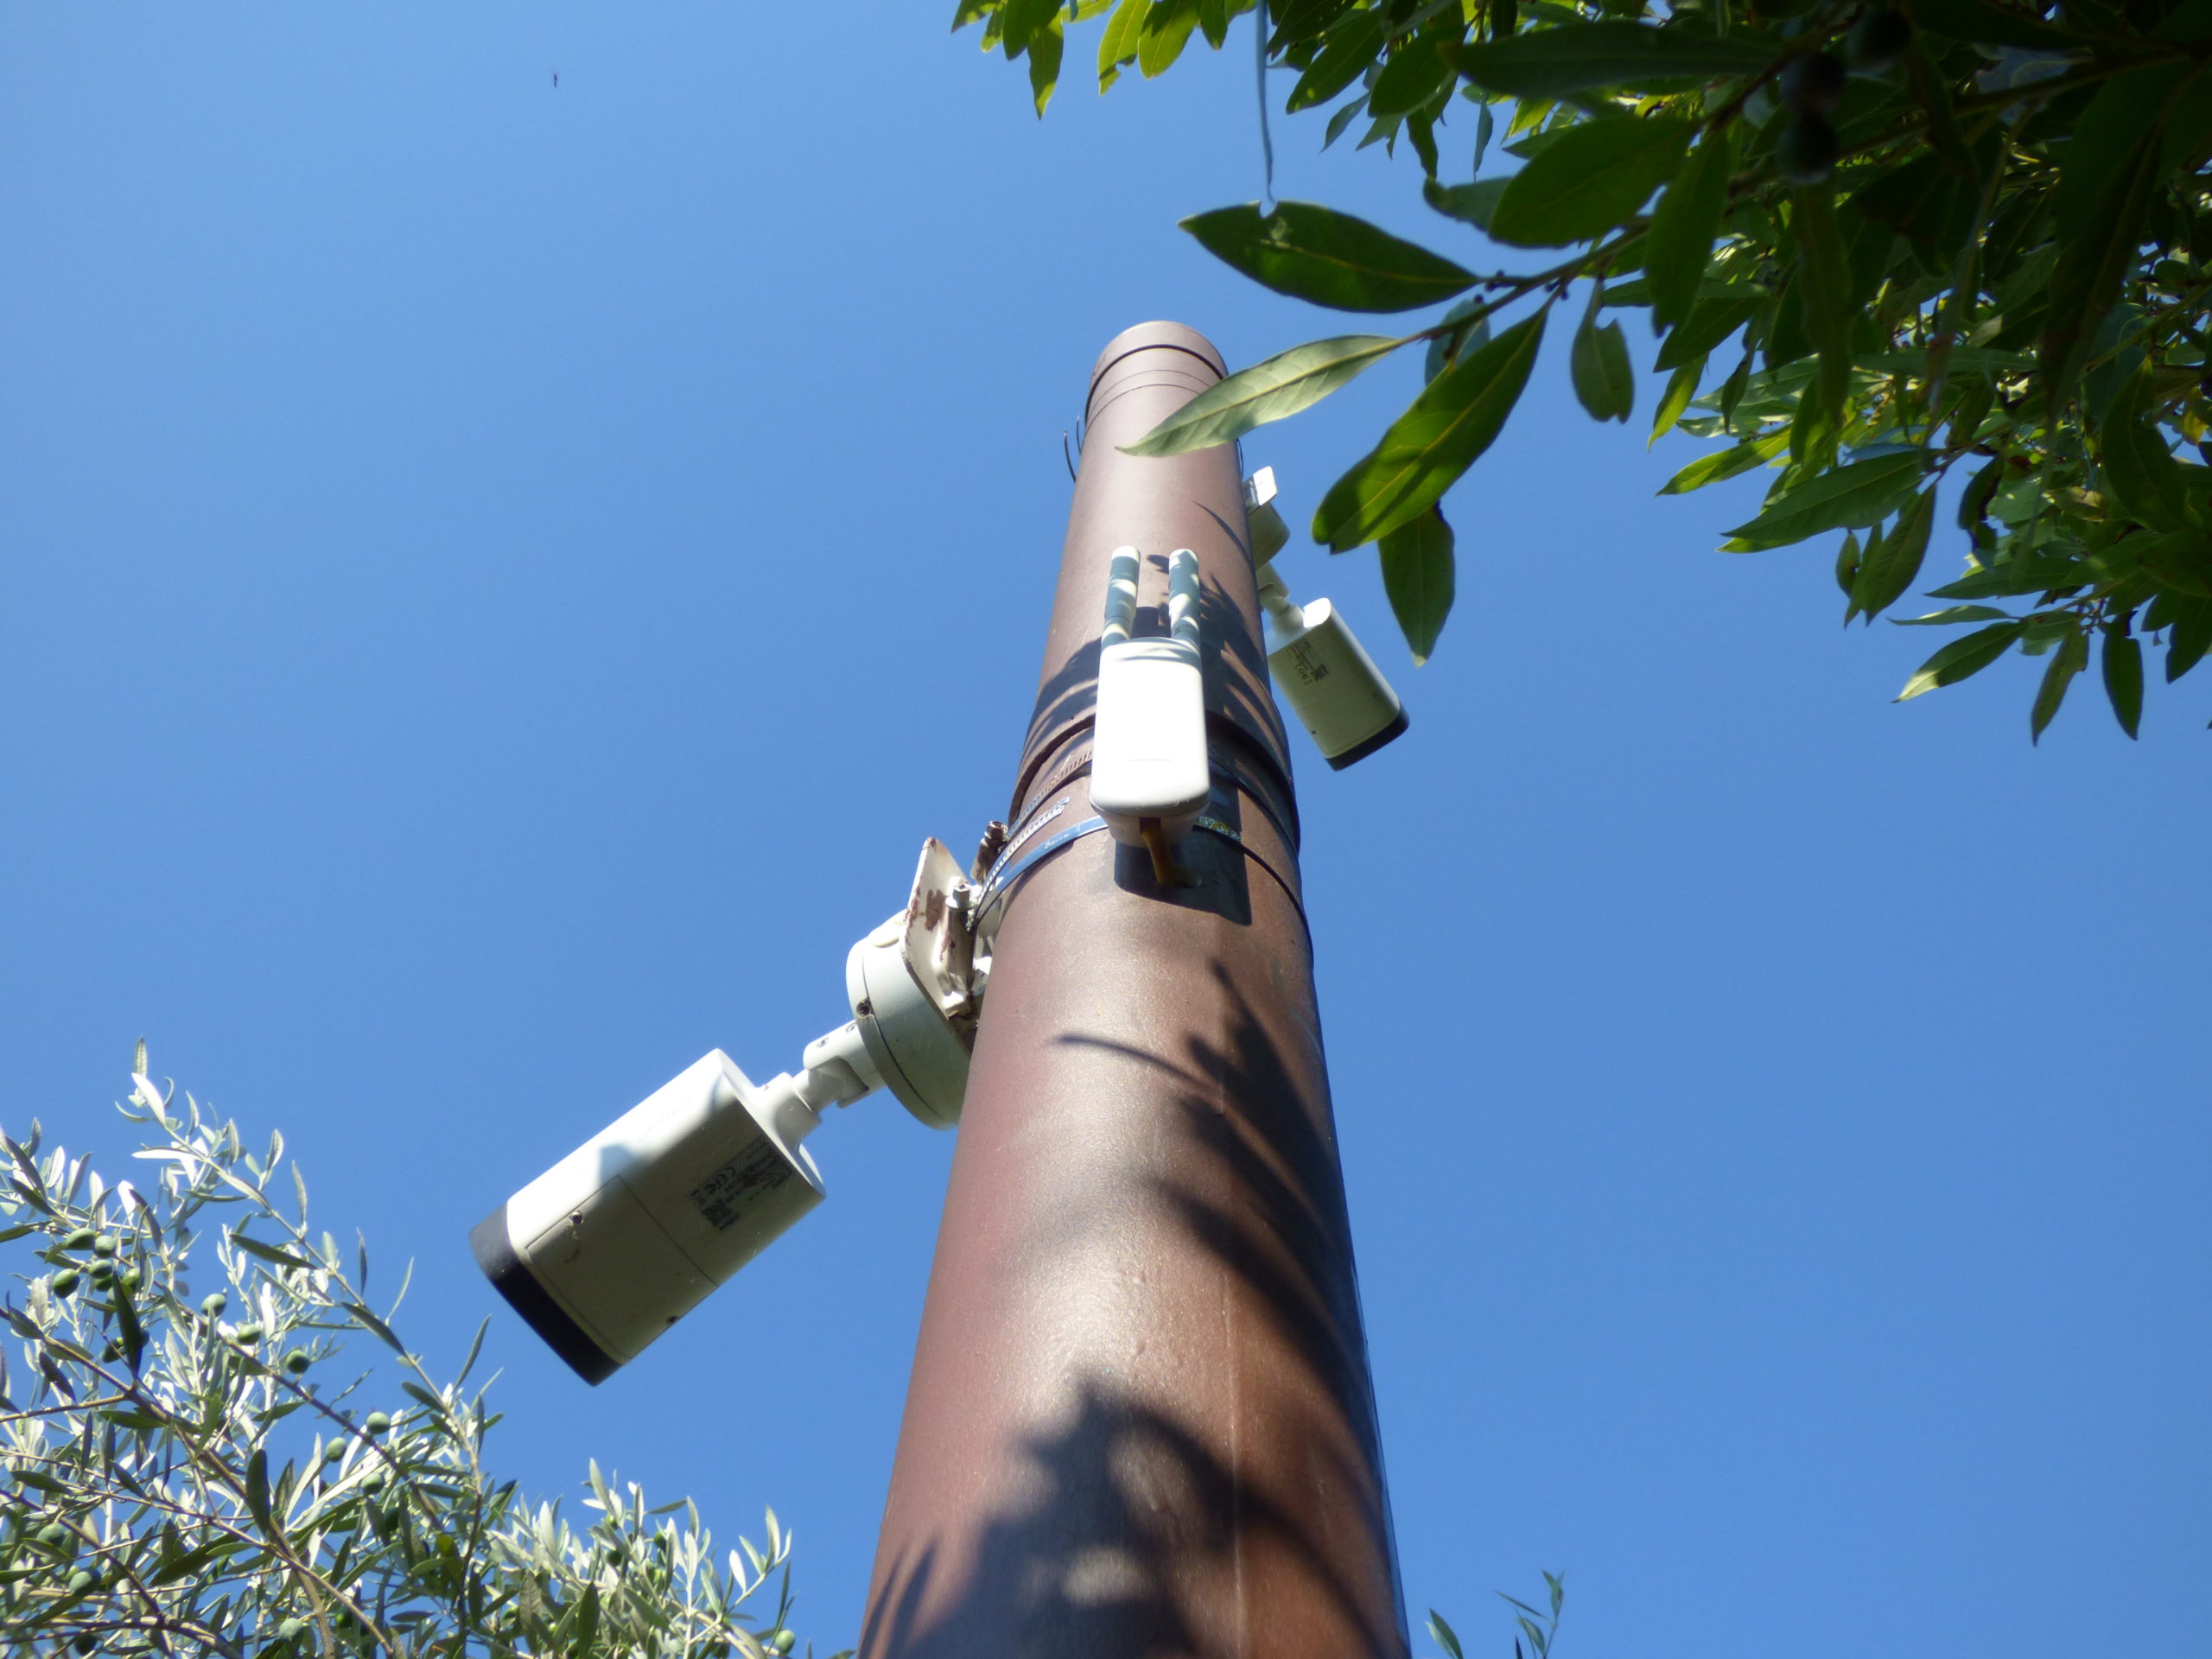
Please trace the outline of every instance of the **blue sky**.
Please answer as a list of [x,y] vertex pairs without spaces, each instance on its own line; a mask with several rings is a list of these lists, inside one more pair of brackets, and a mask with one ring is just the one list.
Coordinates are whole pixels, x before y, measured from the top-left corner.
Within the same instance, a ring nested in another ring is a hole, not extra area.
[[[925,834],[963,846],[1002,807],[1031,696],[1069,492],[1059,447],[1096,348],[1130,321],[1175,317],[1243,363],[1344,324],[1243,283],[1173,228],[1177,217],[1258,194],[1249,39],[1100,100],[1075,77],[1039,124],[1020,74],[944,32],[946,8],[555,4],[10,10],[0,77],[0,1118],[119,1151],[129,1045],[252,1128],[283,1128],[325,1215],[417,1267],[404,1328],[446,1365],[487,1313],[505,1409],[496,1458],[540,1491],[575,1491],[588,1455],[737,1530],[772,1503],[799,1534],[803,1630],[840,1646],[855,1634],[951,1144],[876,1100],[818,1136],[830,1203],[632,1370],[588,1391],[493,1301],[463,1241],[492,1204],[712,1046],[765,1076],[839,1017],[845,947],[897,906]],[[2088,683],[2031,750],[2022,664],[1899,709],[1887,701],[1932,643],[1926,630],[1841,631],[1827,547],[1717,555],[1758,483],[1654,501],[1693,443],[1606,427],[1571,402],[1560,329],[1510,432],[1453,494],[1461,597],[1433,663],[1415,671],[1391,627],[1370,555],[1284,554],[1293,590],[1338,601],[1408,698],[1410,735],[1341,776],[1300,752],[1308,896],[1407,1592],[1492,1655],[1506,1642],[1492,1591],[1567,1573],[1566,1653],[1730,1656],[2189,1651],[2202,1643],[2211,1528],[2204,834],[2212,670],[2151,699],[2139,745],[2120,737]],[[1299,521],[1414,386],[1408,361],[1249,442]],[[1277,124],[1278,183],[1480,261],[1380,152],[1319,154],[1313,120]]]

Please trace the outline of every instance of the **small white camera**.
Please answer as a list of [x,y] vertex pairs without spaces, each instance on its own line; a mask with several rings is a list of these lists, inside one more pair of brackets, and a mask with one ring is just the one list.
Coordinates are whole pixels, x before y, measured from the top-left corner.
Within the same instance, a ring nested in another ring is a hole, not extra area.
[[478,1264],[501,1294],[565,1362],[594,1384],[626,1363],[823,1200],[822,1173],[803,1144],[829,1107],[846,1105],[883,1086],[923,1122],[943,1128],[958,1121],[987,961],[976,958],[971,914],[976,894],[945,848],[934,839],[925,843],[907,907],[851,948],[845,976],[852,1020],[806,1046],[801,1071],[755,1084],[720,1049],[711,1052],[514,1194],[470,1234]]
[[1258,580],[1258,597],[1264,613],[1268,663],[1274,683],[1332,769],[1340,770],[1374,753],[1408,730],[1409,722],[1401,701],[1341,615],[1325,598],[1302,607],[1294,602],[1270,560],[1288,541],[1288,531],[1273,502],[1277,488],[1271,467],[1246,480],[1246,506]]

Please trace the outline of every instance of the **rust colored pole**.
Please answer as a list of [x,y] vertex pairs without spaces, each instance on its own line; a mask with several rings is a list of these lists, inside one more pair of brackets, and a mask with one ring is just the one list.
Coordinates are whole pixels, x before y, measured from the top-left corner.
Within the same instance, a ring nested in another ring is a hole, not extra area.
[[1208,819],[1178,847],[1179,882],[1160,884],[1145,852],[1091,833],[1033,864],[1013,889],[998,935],[861,1641],[861,1659],[1404,1658],[1408,1649],[1295,860],[1297,828],[1282,728],[1268,687],[1235,447],[1150,461],[1118,452],[1224,372],[1211,345],[1185,327],[1153,322],[1119,335],[1099,358],[1039,695],[1016,777],[1012,858],[1090,817],[1085,784],[1097,647],[1110,554],[1124,544],[1143,552],[1138,632],[1163,632],[1167,554],[1187,546],[1201,559],[1203,647],[1216,793]]

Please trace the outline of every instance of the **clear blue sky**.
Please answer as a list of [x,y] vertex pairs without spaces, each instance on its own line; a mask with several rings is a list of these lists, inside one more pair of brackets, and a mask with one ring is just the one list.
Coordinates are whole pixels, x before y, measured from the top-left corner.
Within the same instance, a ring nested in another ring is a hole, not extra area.
[[[466,1229],[506,1192],[712,1046],[765,1076],[840,1016],[844,949],[896,906],[925,834],[964,844],[1002,807],[1030,699],[1069,491],[1059,449],[1097,346],[1135,320],[1187,321],[1242,363],[1341,324],[1243,283],[1173,230],[1176,217],[1258,194],[1249,43],[1099,100],[1077,74],[1040,125],[1020,75],[944,30],[949,6],[286,5],[10,9],[0,85],[0,1119],[113,1147],[130,1045],[254,1129],[284,1128],[326,1215],[417,1267],[405,1329],[444,1365],[488,1312],[507,1414],[493,1451],[536,1490],[572,1492],[590,1455],[735,1530],[772,1502],[798,1531],[804,1630],[835,1644],[855,1634],[950,1145],[877,1101],[823,1132],[830,1203],[629,1372],[588,1391],[496,1304],[467,1256]],[[1887,701],[1931,642],[1926,630],[1842,631],[1825,547],[1732,558],[1711,550],[1758,488],[1654,501],[1688,443],[1597,427],[1567,397],[1562,330],[1513,429],[1455,494],[1462,596],[1434,663],[1416,672],[1390,627],[1370,556],[1284,555],[1294,588],[1338,599],[1405,691],[1411,735],[1342,776],[1302,755],[1309,901],[1408,1599],[1449,1612],[1478,1654],[1505,1649],[1492,1591],[1567,1574],[1567,1653],[1640,1657],[2204,1652],[2212,1545],[2205,823],[2212,670],[2151,702],[2139,745],[2120,737],[2088,683],[2034,751],[2021,664],[1901,709]],[[1414,384],[1406,362],[1250,443],[1300,518]],[[1475,260],[1381,153],[1319,155],[1314,121],[1277,126],[1281,193],[1332,200]]]

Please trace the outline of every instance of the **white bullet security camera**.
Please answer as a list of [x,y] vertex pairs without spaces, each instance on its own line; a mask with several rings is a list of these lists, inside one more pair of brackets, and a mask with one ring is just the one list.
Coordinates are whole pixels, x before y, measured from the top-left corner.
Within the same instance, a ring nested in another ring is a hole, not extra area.
[[947,849],[933,839],[925,843],[907,907],[852,947],[846,968],[851,1020],[806,1046],[800,1071],[755,1084],[719,1049],[709,1053],[510,1198],[470,1234],[478,1264],[517,1312],[581,1376],[595,1384],[627,1362],[823,1200],[822,1174],[803,1144],[830,1106],[846,1106],[881,1086],[931,1128],[950,1127],[960,1116],[976,1013],[988,964],[976,955],[971,912],[976,894]]
[[1345,621],[1326,598],[1302,607],[1294,601],[1271,561],[1290,538],[1274,500],[1277,490],[1272,469],[1256,471],[1245,483],[1247,513],[1258,579],[1258,597],[1264,613],[1268,663],[1275,685],[1332,769],[1341,770],[1374,753],[1407,731],[1409,722],[1400,699]]

